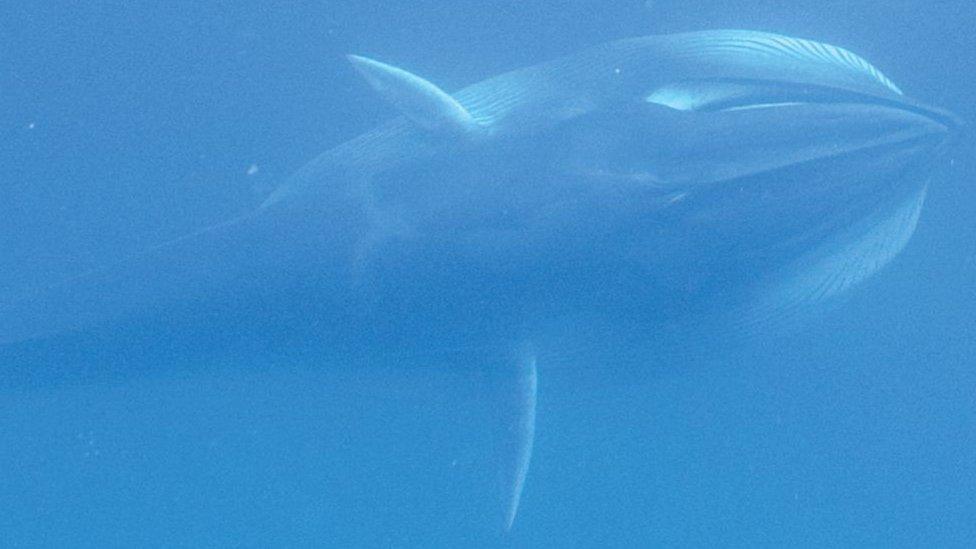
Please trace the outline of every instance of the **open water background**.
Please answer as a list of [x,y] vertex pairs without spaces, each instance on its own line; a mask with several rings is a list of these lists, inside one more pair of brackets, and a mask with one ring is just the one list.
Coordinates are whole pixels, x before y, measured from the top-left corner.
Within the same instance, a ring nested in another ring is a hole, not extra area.
[[[133,363],[81,378],[71,375],[71,363],[92,350],[68,346],[55,367],[34,371],[9,351],[0,356],[0,470],[0,545],[12,547],[263,546],[396,547],[971,546],[976,538],[976,204],[972,140],[964,135],[944,173],[936,177],[916,235],[903,254],[824,320],[791,338],[763,341],[719,359],[611,370],[584,364],[548,369],[541,363],[537,446],[515,529],[503,536],[497,520],[491,440],[493,402],[488,377],[465,368],[403,368],[394,363],[351,366],[300,353],[266,362],[239,357]],[[407,67],[451,90],[506,70],[625,36],[717,28],[769,30],[841,45],[868,58],[911,95],[976,121],[976,5],[966,0],[810,1],[449,1],[157,2],[88,1],[0,3],[0,289],[9,294],[41,281],[53,281],[242,211],[312,156],[395,115],[347,66],[342,55],[356,52]]]

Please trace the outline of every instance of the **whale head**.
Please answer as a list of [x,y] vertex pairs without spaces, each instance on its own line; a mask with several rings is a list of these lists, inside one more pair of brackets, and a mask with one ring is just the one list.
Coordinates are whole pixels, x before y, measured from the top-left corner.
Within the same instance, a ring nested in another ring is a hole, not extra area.
[[[376,174],[369,183],[374,208],[397,219],[385,226],[405,227],[389,250],[424,241],[444,263],[438,271],[498,269],[516,300],[549,298],[558,307],[574,301],[581,308],[635,307],[660,311],[661,296],[685,309],[690,301],[713,303],[731,287],[746,287],[751,297],[758,284],[777,295],[777,304],[813,301],[842,292],[888,263],[904,246],[913,231],[930,174],[962,124],[951,114],[909,98],[894,82],[866,60],[845,49],[813,41],[751,31],[712,31],[628,39],[598,46],[576,55],[500,75],[451,94],[381,63],[352,58],[372,86],[397,104],[423,144],[444,143],[441,154]],[[402,254],[386,254],[392,264],[403,265]],[[562,273],[562,286],[552,284],[553,273]]]

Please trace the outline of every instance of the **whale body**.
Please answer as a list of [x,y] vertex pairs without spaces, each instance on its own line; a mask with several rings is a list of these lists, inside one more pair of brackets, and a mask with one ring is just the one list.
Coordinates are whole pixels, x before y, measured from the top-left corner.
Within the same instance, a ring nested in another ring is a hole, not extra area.
[[618,40],[555,60],[501,74],[452,93],[404,69],[356,55],[348,58],[370,87],[397,107],[402,115],[319,155],[273,191],[256,210],[48,287],[0,301],[0,343],[10,345],[71,332],[101,331],[121,340],[134,331],[154,334],[155,343],[194,336],[219,340],[311,342],[341,355],[441,350],[461,363],[506,363],[517,372],[515,416],[505,524],[512,527],[531,455],[536,403],[536,362],[555,335],[577,341],[602,340],[611,332],[660,339],[705,324],[743,331],[789,322],[806,309],[842,295],[890,262],[904,248],[915,228],[933,168],[958,124],[952,115],[909,98],[877,68],[848,50],[813,41],[754,31],[721,30]]

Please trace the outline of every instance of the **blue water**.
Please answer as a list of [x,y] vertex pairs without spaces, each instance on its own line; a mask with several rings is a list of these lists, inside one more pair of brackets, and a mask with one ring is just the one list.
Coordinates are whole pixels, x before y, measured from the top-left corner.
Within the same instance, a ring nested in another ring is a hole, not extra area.
[[[648,367],[605,368],[595,363],[635,362],[628,349],[596,358],[583,352],[540,367],[536,448],[515,527],[505,534],[499,524],[495,450],[497,386],[490,373],[474,367],[408,367],[394,359],[348,363],[289,344],[278,353],[224,352],[200,342],[131,357],[98,347],[105,334],[58,341],[41,350],[1,352],[0,381],[0,547],[248,546],[397,547],[971,546],[976,536],[976,172],[973,141],[965,135],[933,182],[917,233],[894,263],[852,293],[843,305],[798,333],[755,341],[718,356],[646,360]],[[609,2],[593,1],[375,2],[302,2],[272,7],[264,3],[45,2],[3,6],[0,14],[0,290],[8,294],[58,280],[252,208],[304,161],[396,114],[347,65],[343,54],[355,52],[410,67],[451,91],[503,71],[625,36],[714,28],[763,29],[843,45],[872,61],[912,96],[976,121],[972,74],[976,73],[976,8],[969,1],[842,1]]]

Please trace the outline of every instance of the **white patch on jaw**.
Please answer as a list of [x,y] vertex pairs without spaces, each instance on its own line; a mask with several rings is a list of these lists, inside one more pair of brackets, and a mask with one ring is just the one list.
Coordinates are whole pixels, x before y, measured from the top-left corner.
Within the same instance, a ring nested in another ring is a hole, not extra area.
[[770,103],[746,105],[730,107],[722,110],[723,112],[738,111],[751,110],[756,109],[771,108],[793,106],[803,105],[805,103],[797,102],[782,102],[778,103]]

